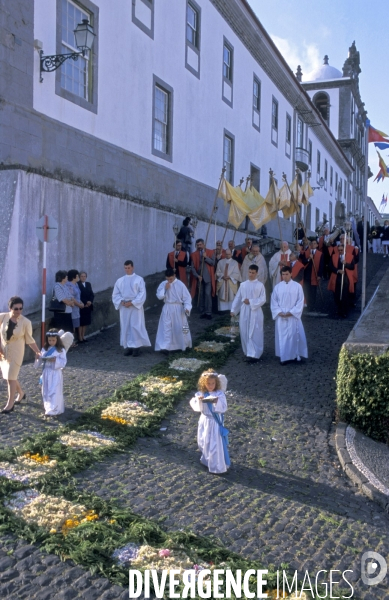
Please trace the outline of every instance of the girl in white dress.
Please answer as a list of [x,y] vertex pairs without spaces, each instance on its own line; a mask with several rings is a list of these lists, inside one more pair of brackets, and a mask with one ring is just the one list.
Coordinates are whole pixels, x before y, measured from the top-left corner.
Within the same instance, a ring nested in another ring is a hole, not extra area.
[[51,417],[64,413],[63,382],[63,378],[62,369],[66,366],[67,360],[65,348],[60,336],[61,332],[56,329],[50,329],[46,334],[46,343],[41,353],[41,357],[39,361],[43,366],[42,376],[40,380],[42,388],[42,394],[45,413],[44,417]]
[[198,384],[198,391],[190,401],[190,405],[194,411],[202,413],[199,420],[198,429],[197,440],[199,448],[202,452],[200,462],[207,467],[211,473],[220,474],[226,472],[230,465],[230,461],[228,451],[228,431],[224,426],[224,414],[227,409],[227,403],[225,394],[227,383],[226,377],[211,371],[208,371],[201,374]]

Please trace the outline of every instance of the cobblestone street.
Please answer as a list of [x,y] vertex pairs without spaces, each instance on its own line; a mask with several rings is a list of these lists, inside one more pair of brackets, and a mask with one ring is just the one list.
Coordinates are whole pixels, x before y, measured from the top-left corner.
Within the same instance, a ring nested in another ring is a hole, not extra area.
[[[323,302],[318,296],[317,311],[328,314],[328,318],[304,316],[303,321],[308,341],[309,359],[303,363],[281,366],[274,355],[274,327],[269,308],[265,307],[265,350],[260,363],[252,365],[245,363],[240,349],[232,356],[223,369],[228,378],[228,410],[226,424],[230,431],[231,471],[223,476],[210,475],[200,464],[196,445],[197,417],[184,397],[162,426],[167,429],[157,437],[141,438],[131,451],[115,455],[77,476],[79,487],[133,509],[136,513],[162,520],[164,527],[172,530],[187,527],[202,535],[214,536],[231,549],[249,558],[261,560],[264,565],[287,563],[302,576],[307,569],[313,577],[321,569],[353,570],[347,578],[355,587],[354,598],[364,600],[387,600],[389,593],[383,584],[370,588],[360,581],[361,554],[372,549],[389,557],[389,516],[378,506],[360,494],[342,471],[334,447],[335,375],[339,350],[359,315],[356,310],[347,320],[335,319],[332,299],[325,289]],[[64,562],[10,535],[2,535],[0,547],[0,598],[51,600],[128,598],[128,592],[68,561]],[[121,385],[166,358],[150,349],[144,350],[140,358],[124,357],[118,345],[119,330],[117,326],[92,337],[88,343],[71,352],[64,374],[66,411],[61,423],[75,420],[83,410],[110,394]],[[0,415],[1,444],[14,447],[24,436],[58,426],[43,421],[37,373],[31,363],[22,367],[21,380],[29,400],[9,415]],[[372,291],[383,273],[382,257],[369,257],[368,282]],[[146,312],[146,326],[154,343],[160,305]],[[193,338],[206,327],[194,311],[190,321]],[[342,596],[336,585],[333,596]],[[0,389],[5,398],[5,386],[2,382]],[[345,596],[350,595],[350,589],[344,586]]]

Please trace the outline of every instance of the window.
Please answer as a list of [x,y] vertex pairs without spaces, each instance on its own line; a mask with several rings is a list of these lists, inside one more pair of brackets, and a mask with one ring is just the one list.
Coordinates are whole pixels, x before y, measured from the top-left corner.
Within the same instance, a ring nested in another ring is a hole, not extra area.
[[341,177],[339,180],[339,198],[341,201],[342,197],[343,191],[342,185],[343,181]]
[[261,97],[261,84],[259,79],[254,75],[253,82],[253,108],[252,123],[255,128],[260,132],[260,119]]
[[194,0],[187,0],[186,9],[186,36],[185,59],[185,67],[195,76],[200,79],[200,35],[201,13],[201,9]]
[[346,201],[347,197],[347,181],[345,178],[344,183],[344,198]]
[[328,163],[326,159],[325,158],[324,167],[324,189],[327,190],[327,186],[328,172]]
[[329,224],[330,232],[332,229],[333,211],[333,205],[331,201],[329,203]]
[[291,135],[292,121],[290,115],[287,114],[286,117],[286,142],[289,144],[291,144]]
[[233,48],[231,44],[223,37],[223,67],[222,90],[222,98],[231,108],[233,105]]
[[252,163],[250,166],[250,180],[251,186],[255,188],[259,193],[260,190],[260,169],[254,165]]
[[321,115],[324,121],[329,124],[330,104],[329,95],[323,92],[319,92],[314,96],[313,101],[314,104]]
[[153,130],[152,153],[157,156],[172,161],[172,116],[173,94],[173,89],[154,75],[153,116]]
[[315,213],[315,228],[317,227],[320,220],[320,209],[316,208]]
[[339,197],[338,182],[338,175],[336,172],[335,177],[335,197],[338,201]]
[[310,140],[308,140],[308,149],[309,161],[309,165],[312,165],[312,141]]
[[134,24],[138,27],[152,39],[154,39],[154,0],[132,0],[132,20]]
[[[55,87],[56,94],[97,114],[97,62],[98,36],[96,34],[92,50],[86,52],[85,57],[80,55],[76,61],[70,59],[66,60],[56,72]],[[57,0],[57,54],[66,54],[79,51],[75,44],[74,30],[83,19],[87,19],[94,28],[94,32],[98,34],[98,8],[89,0],[84,0],[82,6],[70,0]]]
[[333,188],[333,168],[331,165],[330,170],[330,193],[332,196]]
[[225,131],[224,135],[223,156],[223,163],[226,168],[225,175],[226,180],[233,184],[233,179],[234,157],[234,136],[228,132]]
[[298,116],[297,123],[297,140],[296,140],[298,149],[299,148],[304,148],[304,139],[303,135],[304,131],[304,125],[302,119]]
[[223,49],[223,77],[228,81],[232,83],[232,51],[230,47],[225,43]]
[[292,120],[290,115],[286,113],[286,132],[285,136],[286,136],[285,146],[285,150],[286,156],[290,158],[291,154],[291,148],[292,128]]
[[321,156],[320,151],[317,151],[317,180],[318,182],[320,178],[321,164]]
[[277,100],[273,98],[272,105],[272,127],[274,130],[278,130],[278,104]]
[[278,102],[273,96],[272,101],[272,125],[271,140],[273,144],[277,146],[278,142]]
[[198,49],[199,47],[199,14],[197,10],[192,3],[188,2],[187,7],[187,21],[186,38],[189,43],[193,46]]

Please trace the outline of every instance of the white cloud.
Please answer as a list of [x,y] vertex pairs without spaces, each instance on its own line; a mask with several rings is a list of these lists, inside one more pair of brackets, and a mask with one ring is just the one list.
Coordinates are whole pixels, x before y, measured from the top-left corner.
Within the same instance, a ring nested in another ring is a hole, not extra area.
[[288,40],[274,35],[271,35],[272,39],[275,44],[291,68],[295,72],[298,65],[301,65],[303,76],[303,81],[310,81],[310,74],[322,64],[323,60],[320,55],[318,46],[304,42],[302,42],[300,46],[293,44]]

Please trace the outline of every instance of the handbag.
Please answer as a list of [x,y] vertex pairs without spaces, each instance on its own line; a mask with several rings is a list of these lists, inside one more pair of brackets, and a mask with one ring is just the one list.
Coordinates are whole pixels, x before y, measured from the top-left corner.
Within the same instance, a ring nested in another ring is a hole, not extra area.
[[55,297],[54,290],[53,291],[52,298],[51,298],[48,309],[49,311],[54,312],[64,313],[66,310],[66,306],[64,302],[60,301]]

